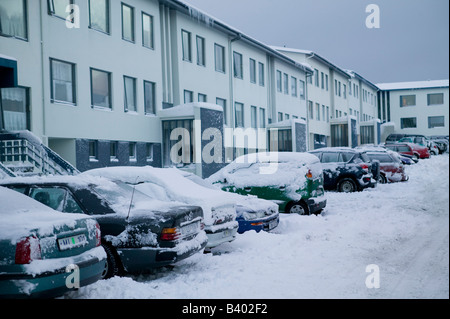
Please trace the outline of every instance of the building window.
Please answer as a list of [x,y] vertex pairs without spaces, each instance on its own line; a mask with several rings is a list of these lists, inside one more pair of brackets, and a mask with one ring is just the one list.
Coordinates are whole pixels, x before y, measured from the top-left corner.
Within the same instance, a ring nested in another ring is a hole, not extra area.
[[444,116],[430,116],[432,117],[428,117],[428,128],[443,127],[445,126],[445,120]]
[[49,14],[57,16],[64,19],[69,15],[66,11],[67,6],[68,6],[73,4],[73,0],[48,0],[48,10]]
[[244,104],[236,102],[235,103],[235,127],[244,127]]
[[215,69],[216,71],[225,73],[225,49],[224,47],[217,44],[215,44]]
[[249,60],[250,74],[250,82],[252,83],[256,83],[256,62],[255,60],[250,58]]
[[60,102],[74,104],[76,103],[75,73],[75,65],[71,63],[61,61],[53,59],[50,59],[51,90],[51,102]]
[[407,128],[416,128],[417,126],[417,121],[415,117],[413,118],[401,118],[401,127],[402,129]]
[[434,94],[427,94],[427,105],[440,105],[444,104],[444,94],[442,93],[436,93]]
[[288,74],[284,73],[283,76],[283,80],[284,92],[285,94],[289,94],[289,78]]
[[347,97],[347,88],[346,84],[343,84],[343,96],[345,100]]
[[326,91],[329,91],[329,87],[328,74],[325,74],[325,83]]
[[14,88],[6,88],[0,89],[0,132],[3,127],[6,130],[14,131],[19,130],[30,130],[29,107],[29,88],[16,87]]
[[331,125],[330,129],[331,135],[331,146],[334,147],[345,147],[349,146],[348,143],[348,124],[333,124],[335,125]]
[[191,46],[191,33],[187,31],[183,30],[182,31],[182,59],[185,61],[191,62],[192,61]]
[[325,83],[324,74],[322,71],[321,73],[321,89],[324,89],[325,88],[325,84],[324,81]]
[[137,112],[136,93],[136,79],[130,77],[124,76],[124,111],[127,112]]
[[197,65],[201,66],[205,66],[206,65],[205,60],[205,39],[199,36],[196,37],[197,56]]
[[319,121],[320,121],[320,104],[318,103],[316,103],[316,120]]
[[330,119],[330,117],[329,106],[327,106],[326,109],[326,119],[328,123]]
[[264,108],[260,108],[259,111],[259,124],[260,128],[265,128],[266,126],[266,121],[265,110]]
[[255,106],[251,106],[251,127],[256,129],[257,127],[257,107]]
[[322,105],[322,120],[325,121],[326,120],[325,111],[325,105]]
[[318,87],[319,87],[319,73],[318,69],[314,69],[314,74],[315,86]]
[[188,90],[184,90],[184,103],[192,103],[193,101],[193,92]]
[[403,95],[405,96],[400,96],[400,107],[413,106],[417,105],[416,104],[416,95]]
[[136,151],[136,147],[137,143],[135,142],[130,142],[129,145],[129,161],[135,161],[137,160]]
[[292,76],[291,79],[291,92],[292,96],[297,97],[297,78]]
[[153,24],[153,17],[147,14],[143,13],[142,14],[142,45],[147,48],[154,49],[154,38],[153,29],[154,31]]
[[134,12],[134,8],[122,3],[122,37],[123,39],[128,41],[133,42],[135,41],[135,31]]
[[207,102],[207,96],[206,94],[198,93],[198,102]]
[[264,86],[265,84],[265,77],[264,64],[260,62],[258,63],[259,75],[259,84],[260,86]]
[[313,113],[313,103],[312,101],[308,101],[308,106],[309,118],[312,119],[314,118]]
[[242,54],[241,54],[237,52],[233,52],[233,67],[234,77],[236,78],[243,79],[243,65]]
[[224,124],[227,125],[228,125],[227,114],[226,99],[216,98],[216,103],[217,105],[222,106],[223,112],[223,116]]
[[164,167],[172,166],[174,163],[177,167],[191,164],[196,162],[195,154],[194,150],[195,140],[193,120],[171,120],[162,122],[163,132],[163,163]]
[[278,92],[282,92],[282,75],[281,71],[277,70],[276,73],[277,90]]
[[103,32],[109,35],[109,0],[89,0],[89,27],[92,29]]
[[111,96],[111,73],[109,72],[99,70],[91,68],[91,107],[99,107],[110,108],[112,107]]
[[300,98],[303,99],[305,99],[305,82],[301,80],[299,80],[300,84],[299,89]]
[[97,161],[98,159],[98,141],[96,140],[90,140],[89,143],[89,160],[92,161]]
[[111,141],[110,144],[110,161],[118,161],[118,142],[116,141]]
[[0,35],[12,37],[27,40],[27,11],[26,0],[10,0],[8,1],[0,1]]
[[144,102],[145,114],[156,114],[155,105],[156,107],[155,89],[156,84],[152,82],[146,81],[144,81]]
[[[290,129],[282,129],[277,131],[278,135],[274,136],[273,135],[275,134],[271,134],[271,144],[270,142],[271,147],[271,151],[288,152],[292,152],[292,130]],[[276,137],[278,138],[277,143],[274,143],[273,138],[277,138]],[[278,143],[278,148],[274,150],[274,146]]]

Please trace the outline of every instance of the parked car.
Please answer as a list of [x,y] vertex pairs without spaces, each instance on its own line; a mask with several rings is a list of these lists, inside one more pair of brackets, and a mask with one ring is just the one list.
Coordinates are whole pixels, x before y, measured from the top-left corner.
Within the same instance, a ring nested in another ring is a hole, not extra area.
[[184,204],[174,202],[170,203],[154,199],[123,183],[116,183],[104,178],[77,175],[77,176],[45,177],[18,177],[0,181],[2,185],[20,192],[56,210],[68,213],[84,214],[94,217],[100,225],[102,235],[101,243],[107,254],[107,270],[103,275],[104,279],[127,272],[140,273],[151,269],[169,265],[186,258],[202,250],[208,241],[203,228],[203,213],[200,206],[188,206]]
[[427,142],[425,137],[421,136],[411,136],[402,138],[397,142],[402,143],[412,143],[417,144],[424,147],[427,147]]
[[410,143],[406,142],[406,144],[410,146],[413,151],[413,158],[414,156],[417,160],[420,159],[425,159],[430,158],[430,154],[427,146],[423,146],[415,143]]
[[236,204],[236,212],[237,214],[236,219],[239,224],[238,233],[242,234],[247,231],[254,230],[257,232],[264,231],[270,231],[277,227],[279,223],[279,210],[278,205],[271,201],[259,198],[250,194],[246,196],[238,194],[223,191],[204,179],[201,178],[195,174],[184,171],[178,170],[178,172],[188,179],[201,186],[219,191],[222,197],[226,194],[232,197]]
[[368,157],[372,160],[378,160],[380,163],[380,173],[378,181],[382,184],[395,182],[406,181],[410,178],[408,176],[406,173],[405,168],[399,156],[395,152],[388,150],[379,150],[377,151],[367,151],[366,153]]
[[186,205],[193,205],[203,207],[205,230],[208,240],[206,248],[210,249],[223,243],[235,240],[238,227],[238,223],[236,220],[236,212],[235,201],[216,192],[201,187],[180,175],[176,169],[165,168],[141,167],[112,167],[89,170],[80,175],[97,176],[102,176],[113,180],[135,185],[136,189],[147,195],[169,202],[174,201],[180,202]]
[[434,142],[437,146],[439,150],[439,154],[442,154],[449,150],[449,143],[448,136],[431,136],[430,135],[429,140]]
[[226,191],[243,195],[254,195],[260,198],[273,201],[279,205],[279,212],[296,213],[303,215],[318,214],[326,207],[326,200],[323,185],[323,174],[321,165],[317,157],[307,153],[285,152],[266,152],[262,153],[255,153],[241,156],[208,178],[206,180]]
[[[395,133],[391,134],[386,138],[385,143],[393,143],[398,142],[403,138],[407,137],[418,138],[417,141],[418,142],[419,142],[421,138],[425,139],[427,138],[423,135],[413,134],[404,134]],[[414,139],[413,142],[414,144]]]
[[323,168],[324,174],[324,188],[327,190],[336,190],[340,192],[350,192],[361,191],[367,188],[376,186],[379,172],[379,163],[373,163],[367,155],[365,151],[344,147],[328,147],[308,152],[313,154],[319,158]]
[[441,154],[440,153],[440,151],[437,145],[434,141],[430,140],[426,140],[428,149],[430,154],[435,155]]
[[394,151],[402,155],[410,157],[416,164],[420,158],[420,154],[416,151],[415,153],[412,148],[409,144],[405,143],[393,143],[391,144],[385,144],[384,146],[386,149]]
[[[58,297],[71,290],[94,283],[101,278],[106,268],[106,254],[101,245],[100,229],[98,223],[94,219],[78,214],[64,214],[54,210],[22,194],[4,187],[0,187],[0,298],[51,298]],[[74,275],[75,268],[78,272]]]

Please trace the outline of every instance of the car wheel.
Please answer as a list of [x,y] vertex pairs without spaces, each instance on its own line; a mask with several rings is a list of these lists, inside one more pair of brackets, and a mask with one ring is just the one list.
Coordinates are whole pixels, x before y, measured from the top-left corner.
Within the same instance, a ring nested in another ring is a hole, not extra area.
[[286,207],[286,212],[290,214],[295,213],[301,215],[309,215],[309,209],[307,205],[303,202],[302,201],[299,201],[295,202],[290,202]]
[[102,273],[102,279],[107,279],[113,277],[117,275],[121,276],[122,270],[121,264],[119,258],[119,257],[115,251],[114,248],[109,245],[105,244],[102,244],[107,256],[107,260],[105,268]]
[[387,183],[387,179],[384,175],[380,173],[379,175],[378,182],[381,184],[385,184]]
[[344,178],[338,182],[338,188],[339,192],[349,193],[350,192],[354,192],[357,190],[356,183],[350,178]]

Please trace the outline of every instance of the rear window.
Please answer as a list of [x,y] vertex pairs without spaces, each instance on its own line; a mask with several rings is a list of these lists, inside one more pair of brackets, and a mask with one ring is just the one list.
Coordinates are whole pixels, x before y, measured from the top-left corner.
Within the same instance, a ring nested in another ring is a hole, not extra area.
[[353,158],[354,154],[355,153],[348,153],[342,152],[344,153],[340,153],[339,158],[339,162],[348,162]]
[[379,160],[381,164],[382,163],[392,163],[393,161],[391,157],[387,154],[383,154],[382,153],[378,154],[369,154],[368,157],[373,160]]

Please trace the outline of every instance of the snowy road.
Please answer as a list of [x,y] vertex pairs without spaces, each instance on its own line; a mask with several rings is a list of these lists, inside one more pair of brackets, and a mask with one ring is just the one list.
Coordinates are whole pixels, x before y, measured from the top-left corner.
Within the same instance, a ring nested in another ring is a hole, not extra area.
[[[407,168],[410,180],[404,183],[380,185],[376,188],[357,193],[347,194],[327,192],[327,209],[319,216],[282,215],[279,227],[271,233],[261,233],[249,232],[239,236],[234,242],[217,247],[212,254],[197,254],[178,264],[172,270],[164,269],[151,275],[116,277],[96,283],[66,295],[67,298],[114,298],[233,299],[284,298],[288,299],[321,298],[449,298],[449,155],[445,154],[425,160]],[[374,283],[379,279],[379,288],[368,288],[365,282]]]

